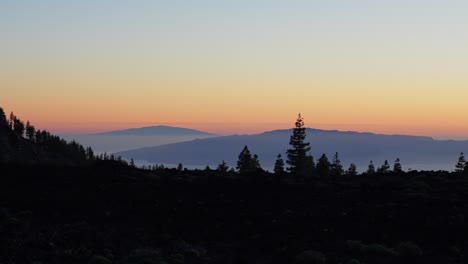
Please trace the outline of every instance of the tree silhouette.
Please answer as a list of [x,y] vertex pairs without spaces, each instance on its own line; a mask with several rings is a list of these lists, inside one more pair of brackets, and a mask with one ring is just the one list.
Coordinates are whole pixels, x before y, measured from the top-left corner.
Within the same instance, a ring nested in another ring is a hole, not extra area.
[[35,143],[37,144],[41,144],[43,143],[42,138],[42,134],[41,130],[37,129],[39,130],[36,130],[35,135]]
[[26,126],[26,135],[29,140],[34,141],[35,137],[35,127],[31,125],[29,121],[27,121]]
[[346,175],[350,176],[354,176],[357,175],[357,168],[355,164],[353,163],[351,163],[347,171],[346,170]]
[[258,156],[255,154],[252,158],[252,156],[247,146],[244,146],[243,150],[240,152],[237,163],[237,169],[240,174],[248,174],[254,172],[261,168],[258,160]]
[[252,169],[256,171],[261,168],[261,167],[258,156],[257,154],[254,154],[252,160]]
[[460,156],[456,165],[454,166],[456,167],[455,172],[460,173],[462,173],[464,169],[466,161],[465,160],[464,154],[463,151],[460,155]]
[[219,164],[216,170],[222,173],[227,173],[229,168],[224,160],[223,160],[221,164]]
[[375,172],[375,165],[374,167],[373,162],[371,159],[369,166],[368,164],[368,169],[366,173],[369,174],[374,174]]
[[20,137],[23,137],[25,130],[25,124],[20,119],[15,116],[13,116],[13,130],[16,135]]
[[320,176],[325,177],[329,176],[330,172],[330,164],[328,159],[325,153],[324,152],[317,162],[316,171],[317,169],[317,174]]
[[5,113],[3,109],[3,108],[0,107],[0,129],[2,129],[8,126],[8,121]]
[[399,173],[403,172],[402,167],[400,161],[400,160],[398,157],[395,161],[393,169],[394,172]]
[[281,176],[285,173],[284,166],[284,162],[281,155],[282,154],[278,154],[277,158],[275,162],[274,169],[274,173],[279,176]]
[[95,158],[94,153],[91,147],[87,147],[86,150],[86,156],[87,158],[85,159],[90,160],[94,160]]
[[334,176],[339,176],[343,174],[344,173],[343,166],[342,168],[341,162],[339,158],[338,152],[335,152],[332,162],[331,167],[330,165],[331,173]]
[[8,119],[8,124],[11,130],[12,132],[14,128],[13,124],[14,126],[14,119],[16,118],[12,110],[10,113],[9,121]]
[[182,163],[179,163],[176,169],[178,172],[179,170],[179,172],[183,170],[183,166]]
[[287,163],[289,166],[287,169],[288,171],[297,176],[304,176],[308,173],[306,172],[307,164],[307,152],[310,151],[310,143],[305,141],[306,136],[303,118],[299,113],[293,129],[293,133],[290,138],[290,142],[291,148],[287,150]]
[[385,160],[383,165],[382,166],[378,168],[377,172],[382,174],[390,172],[389,171],[390,167],[387,160]]

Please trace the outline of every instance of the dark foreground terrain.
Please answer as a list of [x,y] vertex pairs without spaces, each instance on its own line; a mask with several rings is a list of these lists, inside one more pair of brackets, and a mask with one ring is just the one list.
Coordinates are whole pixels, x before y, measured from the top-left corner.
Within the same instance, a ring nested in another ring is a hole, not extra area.
[[439,172],[416,172],[399,175],[376,175],[320,179],[301,184],[287,183],[263,176],[254,176],[250,178],[225,177],[203,171],[183,172],[172,170],[149,172],[105,161],[93,165],[83,166],[0,165],[0,263],[147,263],[349,263],[468,263],[468,181],[466,176]]

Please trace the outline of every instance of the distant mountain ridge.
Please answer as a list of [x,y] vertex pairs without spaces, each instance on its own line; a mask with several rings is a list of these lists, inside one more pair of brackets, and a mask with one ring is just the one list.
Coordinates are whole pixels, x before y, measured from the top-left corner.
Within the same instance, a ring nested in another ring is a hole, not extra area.
[[[345,169],[352,162],[362,169],[372,160],[376,167],[381,165],[385,159],[392,165],[397,157],[407,169],[418,164],[427,169],[443,164],[448,166],[439,169],[446,169],[457,161],[460,152],[468,153],[468,141],[438,140],[424,136],[396,135],[388,135],[360,132],[312,129],[308,127],[306,140],[311,143],[311,153],[316,161],[324,152],[331,162],[333,154],[337,151]],[[289,138],[292,133],[292,129],[270,131],[252,135],[238,135],[215,137],[131,150],[116,153],[127,159],[144,160],[154,163],[176,164],[180,162],[185,165],[205,165],[214,166],[224,160],[231,166],[235,166],[238,156],[244,145],[248,146],[251,152],[258,154],[262,166],[270,169],[279,153],[286,159],[286,151],[289,147]]]
[[193,129],[179,127],[175,127],[162,125],[152,126],[137,128],[132,128],[99,133],[93,135],[115,135],[136,136],[185,136],[190,135],[211,136],[216,134],[210,133]]

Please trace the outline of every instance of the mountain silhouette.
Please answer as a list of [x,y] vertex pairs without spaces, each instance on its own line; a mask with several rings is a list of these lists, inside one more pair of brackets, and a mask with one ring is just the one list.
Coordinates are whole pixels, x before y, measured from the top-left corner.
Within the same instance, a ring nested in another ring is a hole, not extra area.
[[94,134],[95,135],[112,135],[133,136],[190,136],[197,135],[204,136],[208,136],[215,135],[210,133],[202,131],[192,129],[177,127],[160,125],[156,126],[153,126],[137,128],[133,128],[121,130],[118,130],[106,132]]
[[[308,128],[306,140],[310,142],[312,148],[311,153],[316,160],[324,152],[330,159],[335,152],[339,153],[341,160],[346,167],[352,162],[356,164],[361,172],[372,159],[376,166],[380,166],[386,159],[392,165],[396,158],[400,159],[405,169],[452,169],[460,152],[468,152],[468,141],[436,140],[430,137],[403,135],[388,135],[347,131],[323,130]],[[224,160],[231,166],[235,166],[240,152],[246,144],[253,153],[258,154],[262,167],[271,169],[278,154],[280,154],[285,158],[285,153],[289,146],[289,138],[292,133],[292,129],[285,129],[250,135],[237,135],[208,138],[151,147],[140,148],[116,153],[125,158],[139,160],[144,160],[152,163],[175,164],[181,163],[185,165],[200,166],[214,166]]]

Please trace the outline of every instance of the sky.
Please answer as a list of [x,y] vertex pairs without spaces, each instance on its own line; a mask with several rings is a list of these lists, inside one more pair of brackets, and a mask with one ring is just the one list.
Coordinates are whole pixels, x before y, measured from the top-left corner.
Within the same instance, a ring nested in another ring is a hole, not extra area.
[[239,0],[233,1],[211,0],[123,1],[111,0],[51,1],[1,0],[0,5],[0,106],[44,129],[59,132],[96,132],[122,128],[161,124],[188,127],[216,133],[254,133],[293,126],[298,113],[302,114],[308,127],[396,134],[428,135],[437,138],[468,139],[468,48],[468,2],[449,0],[439,1],[423,0],[345,0],[313,1]]

